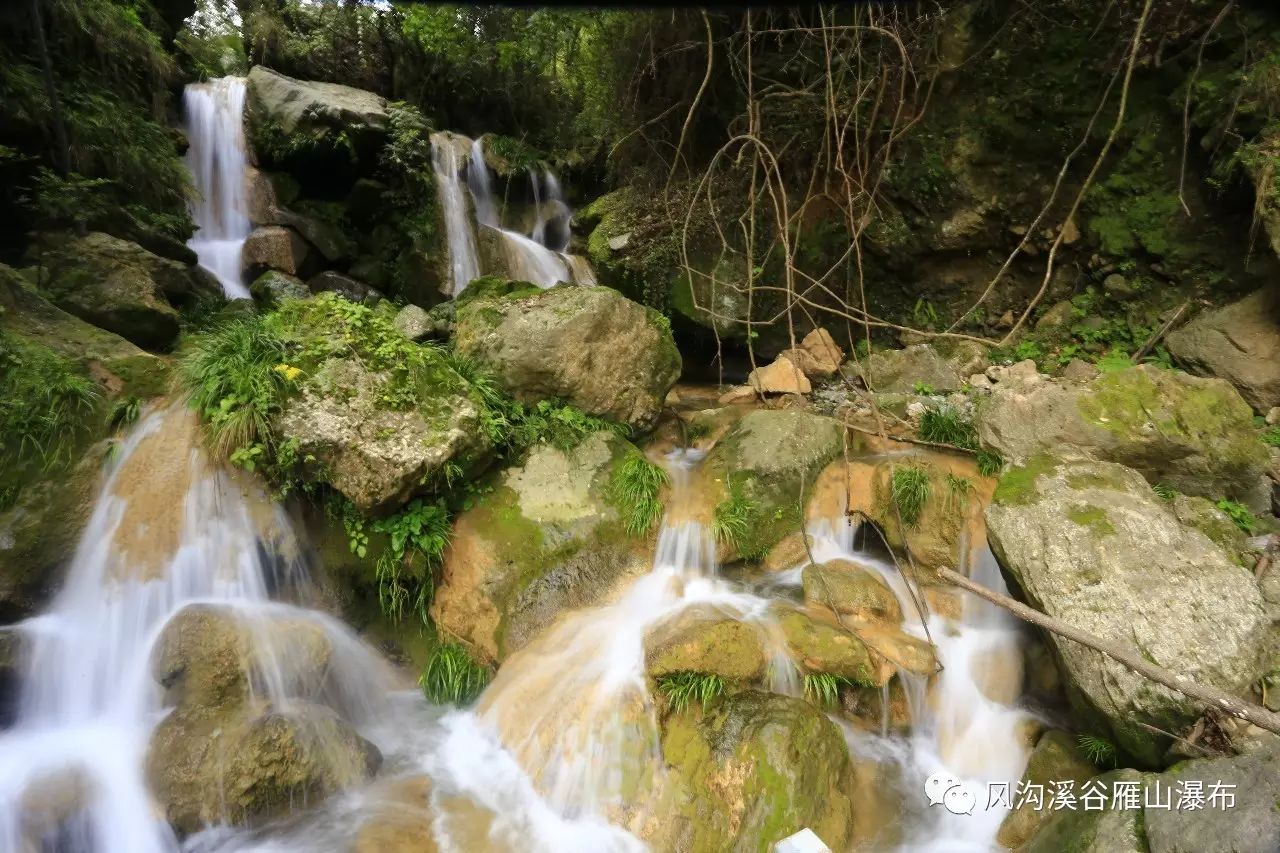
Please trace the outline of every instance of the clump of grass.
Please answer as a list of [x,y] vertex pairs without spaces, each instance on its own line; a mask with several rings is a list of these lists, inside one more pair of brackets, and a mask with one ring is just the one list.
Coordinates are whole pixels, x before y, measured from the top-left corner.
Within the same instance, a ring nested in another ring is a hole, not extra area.
[[639,536],[646,534],[660,518],[664,507],[659,497],[661,490],[670,480],[665,468],[651,462],[640,453],[632,453],[620,462],[612,474],[610,485],[610,498],[621,513],[625,528],[630,535]]
[[419,680],[419,684],[428,700],[435,704],[453,704],[459,706],[469,705],[477,699],[487,685],[489,678],[489,671],[474,660],[463,646],[451,643],[443,643],[433,651]]
[[262,314],[234,318],[188,338],[178,361],[176,373],[178,385],[190,395],[191,403],[206,421],[210,447],[215,454],[227,459],[236,451],[255,444],[270,445],[272,441],[271,420],[280,408],[291,382],[291,372],[286,360],[286,345]]
[[73,439],[81,433],[100,398],[98,386],[78,369],[74,362],[39,344],[30,344],[7,336],[0,338],[0,461],[7,467],[17,468],[33,462],[46,471],[69,461]]
[[1227,499],[1221,499],[1215,504],[1218,509],[1225,513],[1238,528],[1245,533],[1252,535],[1256,525],[1256,519],[1251,511],[1245,506],[1239,502]]
[[978,442],[975,430],[971,422],[965,418],[951,406],[939,406],[925,410],[921,416],[919,434],[922,439],[932,442],[952,445],[968,450],[977,450]]
[[947,473],[945,480],[947,487],[946,505],[949,511],[962,512],[967,508],[970,495],[973,490],[973,483],[967,478]]
[[908,527],[913,527],[918,523],[931,492],[931,486],[928,471],[923,465],[894,467],[890,481],[890,498],[895,506],[903,524]]
[[1152,486],[1152,491],[1162,500],[1166,502],[1171,502],[1176,498],[1177,494],[1176,490],[1164,483],[1158,483]]
[[140,415],[141,409],[141,402],[137,396],[129,396],[117,399],[113,405],[109,419],[111,426],[116,429],[121,429],[136,423]]
[[1114,767],[1117,759],[1116,748],[1112,742],[1102,737],[1086,734],[1082,734],[1076,739],[1081,750],[1092,763],[1099,767]]
[[726,685],[721,676],[711,673],[685,671],[662,675],[657,680],[657,688],[666,698],[669,707],[675,714],[685,710],[691,701],[698,701],[705,712],[712,702],[724,693]]
[[1264,431],[1261,435],[1261,441],[1266,445],[1270,447],[1280,447],[1280,425],[1275,425]]
[[992,477],[998,475],[1003,466],[1004,462],[1003,457],[996,451],[988,449],[979,449],[976,454],[976,461],[979,474],[985,477]]
[[712,531],[716,541],[729,543],[741,553],[745,550],[750,527],[751,518],[756,509],[754,501],[746,495],[739,483],[730,481],[728,496],[716,506],[712,526]]
[[851,687],[858,686],[858,682],[845,676],[823,673],[809,673],[804,676],[804,695],[810,702],[823,708],[833,708],[838,705],[840,690],[845,687]]

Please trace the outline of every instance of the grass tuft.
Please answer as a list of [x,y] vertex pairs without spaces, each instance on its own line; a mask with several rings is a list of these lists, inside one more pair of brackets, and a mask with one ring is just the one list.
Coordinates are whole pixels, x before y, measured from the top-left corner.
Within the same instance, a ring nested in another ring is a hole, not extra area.
[[691,701],[698,701],[705,712],[714,700],[724,693],[726,685],[723,679],[717,674],[685,671],[662,675],[657,680],[657,688],[665,697],[672,712],[680,713],[686,709]]
[[921,416],[919,435],[925,441],[951,445],[973,451],[978,450],[978,441],[975,429],[970,421],[963,417],[953,407],[945,405],[926,409]]
[[1104,738],[1087,734],[1081,734],[1077,739],[1078,745],[1087,758],[1098,767],[1114,767],[1117,759],[1116,748],[1112,742]]
[[451,643],[443,643],[433,651],[419,680],[419,684],[428,700],[435,704],[453,704],[459,706],[469,705],[477,699],[487,685],[489,678],[489,671],[473,659],[464,647]]
[[46,471],[69,461],[73,439],[81,433],[100,398],[98,386],[80,371],[74,363],[44,346],[26,343],[10,337],[0,337],[0,462],[7,468],[15,468],[33,462]]
[[925,466],[911,465],[894,468],[891,477],[890,496],[900,515],[902,523],[908,527],[914,527],[919,521],[931,492],[929,474]]
[[651,462],[640,453],[631,453],[615,469],[610,482],[610,497],[621,513],[626,530],[630,535],[641,536],[648,533],[661,516],[663,509],[660,492],[670,479],[665,468]]
[[993,477],[999,474],[1004,464],[1003,457],[996,451],[988,449],[979,449],[976,455],[976,461],[979,474],[985,477]]
[[812,703],[826,709],[838,707],[840,690],[845,687],[858,687],[858,682],[845,676],[835,675],[828,673],[809,673],[804,676],[804,696]]
[[740,484],[730,481],[727,497],[716,506],[712,526],[712,531],[716,541],[730,543],[742,556],[750,529],[750,520],[756,509],[755,504],[744,492]]

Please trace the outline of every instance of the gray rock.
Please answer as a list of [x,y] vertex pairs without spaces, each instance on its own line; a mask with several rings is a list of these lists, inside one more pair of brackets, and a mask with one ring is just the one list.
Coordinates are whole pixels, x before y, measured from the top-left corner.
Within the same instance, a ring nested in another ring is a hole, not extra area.
[[1139,792],[1150,777],[1130,769],[1122,769],[1097,777],[1088,784],[1099,784],[1104,808],[1089,810],[1078,804],[1075,810],[1067,809],[1057,810],[1044,822],[1031,840],[1019,849],[1020,853],[1123,853],[1149,853],[1141,820],[1144,810],[1113,807],[1112,798],[1116,791],[1116,783],[1137,784]]
[[383,296],[380,292],[363,282],[346,275],[333,271],[325,271],[314,276],[307,281],[307,286],[311,293],[332,292],[349,301],[372,305],[382,300]]
[[885,350],[875,352],[863,362],[862,368],[850,361],[842,370],[846,375],[861,377],[870,388],[878,392],[909,394],[918,386],[927,386],[932,392],[945,393],[961,390],[965,378],[972,370],[962,372],[930,344],[916,344],[900,350]]
[[266,305],[274,305],[286,299],[299,299],[311,297],[311,293],[304,282],[295,276],[273,270],[268,270],[254,280],[250,286],[250,292],[254,299]]
[[1272,407],[1280,405],[1280,287],[1270,286],[1223,308],[1200,314],[1184,327],[1170,334],[1167,339],[1168,352],[1195,372],[1217,376],[1230,382],[1256,411],[1265,413]]
[[407,338],[414,341],[419,341],[425,339],[435,328],[427,312],[417,305],[410,304],[401,309],[396,315],[393,322],[396,329]]
[[337,226],[318,217],[306,215],[287,209],[277,209],[273,219],[275,224],[288,226],[294,229],[315,248],[325,261],[335,263],[350,259],[355,254],[356,244]]
[[997,450],[1008,460],[1018,464],[1046,452],[1064,459],[1097,459],[1121,463],[1141,472],[1152,483],[1166,483],[1181,492],[1216,499],[1228,497],[1257,504],[1260,480],[1270,463],[1266,449],[1258,440],[1249,406],[1228,383],[1145,365],[1102,375],[1087,383],[1047,380],[1033,384],[999,383],[991,395],[979,401],[975,422],[982,444]]
[[1217,783],[1236,786],[1230,789],[1235,804],[1230,808],[1207,806],[1199,810],[1145,808],[1144,812],[1146,831],[1151,853],[1274,853],[1280,843],[1280,764],[1280,751],[1273,742],[1269,747],[1247,755],[1187,761],[1158,777],[1164,791],[1174,790],[1174,799],[1190,780],[1200,782],[1206,798]]
[[1061,371],[1061,377],[1066,380],[1076,382],[1087,382],[1097,377],[1100,372],[1096,366],[1077,358],[1073,358]]
[[659,314],[606,287],[559,286],[547,290],[477,298],[458,308],[455,344],[459,352],[474,359],[492,373],[499,385],[522,402],[530,403],[549,398],[560,398],[587,412],[641,429],[651,427],[657,419],[666,395],[679,376],[682,365],[667,322]]
[[[283,135],[285,139],[301,137],[313,145],[329,145],[336,149],[343,145],[342,139],[362,150],[372,147],[384,138],[389,125],[389,113],[385,99],[371,92],[333,83],[297,80],[270,70],[256,64],[248,74],[247,118],[251,141],[270,133]],[[260,157],[266,152],[258,151]]]
[[[1251,574],[1201,531],[1184,526],[1137,472],[1112,463],[1084,462],[1066,463],[1039,456],[1028,465],[1004,474],[985,516],[992,548],[1032,606],[1098,637],[1124,646],[1165,668],[1229,692],[1242,692],[1262,674],[1271,629],[1260,591]],[[1139,722],[1176,734],[1186,729],[1201,713],[1197,705],[1181,694],[1153,684],[1112,659],[1051,634],[1073,706],[1086,722],[1110,731],[1115,742],[1145,764],[1158,764],[1167,744]]]

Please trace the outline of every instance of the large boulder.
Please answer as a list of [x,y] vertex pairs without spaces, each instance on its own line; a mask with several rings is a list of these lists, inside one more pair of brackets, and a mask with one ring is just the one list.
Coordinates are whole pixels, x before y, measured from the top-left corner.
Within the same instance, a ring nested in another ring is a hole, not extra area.
[[310,299],[286,302],[277,316],[283,333],[300,352],[303,361],[297,365],[299,393],[291,395],[273,424],[281,440],[293,444],[307,476],[326,481],[364,511],[379,511],[394,507],[450,477],[474,473],[488,462],[493,444],[488,409],[470,384],[453,370],[438,351],[410,343],[392,325],[392,315],[349,303],[334,294],[324,293]]
[[[1037,785],[1051,793],[1059,783],[1071,783],[1076,791],[1080,791],[1086,782],[1098,774],[1097,769],[1082,752],[1072,736],[1060,730],[1051,730],[1041,736],[1030,756],[1022,780],[1023,790],[1030,790],[1030,786]],[[1035,802],[1028,798],[1022,802],[1016,802],[1014,807],[1001,824],[997,837],[1000,844],[1009,849],[1017,849],[1034,835],[1039,827],[1053,812],[1047,808],[1037,808]]]
[[716,444],[707,458],[706,470],[712,477],[720,498],[716,513],[728,535],[726,557],[758,558],[786,536],[801,529],[806,498],[824,467],[844,450],[844,430],[836,419],[793,410],[758,410],[743,416]]
[[293,276],[307,276],[315,265],[310,247],[296,231],[284,226],[272,225],[256,228],[245,241],[241,256],[242,268],[252,277],[256,277],[267,271],[274,270]]
[[[176,614],[160,633],[152,658],[153,673],[177,705],[153,731],[146,761],[147,779],[168,821],[184,836],[215,822],[254,826],[368,778],[381,761],[380,753],[334,711],[307,698],[320,692],[331,651],[324,633],[312,623],[288,620],[253,624],[230,608],[212,605],[192,605]],[[283,683],[291,698],[277,707],[263,700],[251,686],[265,665],[283,666]],[[271,653],[260,645],[269,641]]]
[[215,281],[211,284],[196,268],[155,255],[138,245],[103,233],[92,232],[81,237],[67,237],[56,242],[41,258],[45,271],[44,288],[58,306],[88,322],[117,334],[142,347],[162,350],[171,347],[179,331],[178,313],[172,302],[180,304],[198,295],[222,295]]
[[845,850],[855,816],[848,790],[852,771],[848,751],[839,729],[817,707],[796,698],[747,690],[719,700],[705,715],[697,706],[666,719],[662,740],[662,754],[669,770],[661,801],[662,824],[655,837],[647,839],[655,849],[707,852],[725,850],[769,851],[776,843],[807,826],[833,850]]
[[593,433],[570,451],[539,444],[523,463],[493,475],[481,490],[475,505],[457,517],[430,613],[441,631],[465,643],[475,656],[486,663],[499,662],[524,645],[562,611],[601,603],[621,579],[646,571],[652,546],[629,538],[609,495],[612,476],[623,459],[640,452],[615,434]]
[[1216,499],[1225,497],[1257,503],[1261,480],[1269,464],[1267,449],[1257,439],[1250,407],[1225,380],[1196,377],[1147,365],[1101,375],[1087,383],[1044,381],[1029,383],[1001,383],[979,405],[975,424],[983,444],[1000,452],[1009,461],[1020,464],[1045,451],[1064,459],[1096,459],[1120,463],[1141,472],[1151,484],[1164,483],[1183,493]]
[[391,117],[385,99],[371,92],[333,83],[296,80],[258,65],[249,72],[246,106],[246,118],[250,143],[259,161],[265,165],[290,164],[297,157],[314,158],[326,165],[349,165],[354,161],[368,161],[376,165],[375,155],[385,139]]
[[764,675],[766,663],[759,627],[709,607],[691,607],[651,629],[645,637],[646,667],[651,677],[681,672],[713,673],[731,681],[746,682],[756,681]]
[[931,392],[948,393],[960,390],[968,373],[963,376],[957,366],[945,358],[931,344],[917,344],[898,350],[879,350],[867,357],[861,367],[850,362],[845,373],[862,378],[868,387],[876,391],[894,393],[912,393],[918,387],[927,387]]
[[1140,808],[1121,808],[1113,797],[1123,798],[1125,789],[1132,790],[1135,784],[1141,798],[1148,776],[1130,769],[1123,769],[1108,773],[1090,780],[1087,795],[1091,797],[1089,809],[1081,802],[1073,809],[1060,809],[1053,812],[1026,845],[1019,848],[1020,853],[1138,853],[1149,853],[1143,825],[1144,810]]
[[458,308],[455,344],[459,352],[477,361],[493,374],[500,386],[526,404],[549,398],[560,398],[589,413],[645,430],[657,421],[665,396],[681,373],[681,358],[662,316],[606,287],[561,286],[542,291],[491,298],[477,298]]
[[269,269],[256,278],[250,285],[250,293],[257,302],[266,307],[272,307],[287,299],[301,299],[310,297],[311,293],[306,284],[300,279],[290,274]]
[[[1258,585],[1251,574],[1200,531],[1184,526],[1137,472],[1113,463],[1087,462],[1062,463],[1040,456],[1029,465],[1006,472],[985,515],[993,550],[1033,606],[1102,640],[1118,644],[1178,674],[1230,692],[1241,693],[1264,672],[1270,625]],[[1110,658],[1055,635],[1050,636],[1074,708],[1086,724],[1110,734],[1112,740],[1142,764],[1160,763],[1168,741],[1142,724],[1177,734],[1198,718],[1200,708],[1181,693],[1156,685]]]
[[1177,360],[1196,372],[1216,376],[1229,381],[1255,410],[1263,413],[1280,404],[1280,287],[1272,286],[1257,291],[1245,298],[1222,308],[1200,314],[1184,327],[1170,334],[1166,341],[1169,351]]
[[332,292],[349,301],[372,304],[381,300],[382,296],[378,291],[367,284],[352,277],[333,271],[325,271],[314,276],[307,281],[307,288],[313,293]]

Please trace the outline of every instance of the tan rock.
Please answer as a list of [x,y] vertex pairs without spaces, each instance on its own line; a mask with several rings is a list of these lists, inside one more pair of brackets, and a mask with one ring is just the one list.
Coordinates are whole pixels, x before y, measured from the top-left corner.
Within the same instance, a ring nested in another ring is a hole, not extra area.
[[304,239],[292,229],[282,226],[265,226],[254,230],[246,240],[242,253],[242,267],[255,276],[268,268],[294,275],[305,275],[310,248]]
[[772,364],[751,371],[748,378],[749,385],[764,393],[810,393],[812,386],[802,370],[793,362],[784,356],[779,356]]
[[803,573],[803,588],[806,601],[829,608],[843,615],[859,621],[886,620],[896,623],[902,620],[901,606],[888,586],[872,571],[850,560],[835,560],[830,562],[806,567]]
[[809,353],[825,372],[819,375],[828,376],[834,375],[840,364],[844,360],[845,352],[835,341],[829,332],[825,328],[817,327],[805,336],[801,343],[801,348]]
[[743,385],[734,387],[719,396],[718,403],[725,405],[753,400],[756,396],[756,391],[750,385]]
[[660,624],[650,631],[645,640],[647,669],[653,677],[682,671],[712,673],[734,681],[753,681],[762,677],[766,665],[758,629],[753,625],[739,621],[710,607],[695,607],[684,611],[674,618]]
[[431,781],[427,776],[414,776],[393,781],[389,790],[380,792],[378,809],[360,827],[355,840],[352,853],[434,853],[438,850],[432,830],[434,819],[430,803]]

